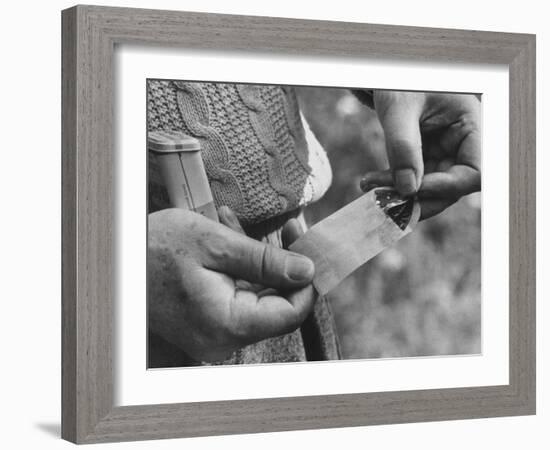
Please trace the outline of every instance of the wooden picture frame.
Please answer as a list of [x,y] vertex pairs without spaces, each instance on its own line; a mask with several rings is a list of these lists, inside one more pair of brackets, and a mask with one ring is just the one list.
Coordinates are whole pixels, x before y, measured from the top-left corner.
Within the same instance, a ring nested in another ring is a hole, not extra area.
[[[535,39],[533,35],[396,26],[89,6],[76,6],[62,12],[62,205],[63,209],[62,226],[62,438],[78,443],[85,443],[263,432],[533,414],[535,410]],[[509,68],[510,180],[509,385],[396,392],[389,392],[114,407],[112,358],[114,278],[113,247],[113,93],[113,55],[115,43],[147,44],[198,49],[260,51],[269,54],[305,54],[338,57],[377,57],[423,61],[504,64]]]

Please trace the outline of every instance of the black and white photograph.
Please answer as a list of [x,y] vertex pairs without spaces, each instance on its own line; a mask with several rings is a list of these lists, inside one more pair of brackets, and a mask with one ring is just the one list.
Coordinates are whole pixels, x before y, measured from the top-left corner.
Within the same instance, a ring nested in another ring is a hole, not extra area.
[[2,448],[56,450],[78,445],[115,449],[255,450],[360,448],[389,450],[548,449],[550,390],[545,388],[550,360],[550,307],[550,237],[548,153],[550,109],[550,30],[543,3],[527,0],[515,8],[469,0],[448,6],[432,0],[377,2],[334,2],[186,0],[104,0],[99,5],[33,1],[5,3],[2,35],[4,138],[2,248],[3,297]]
[[481,354],[481,95],[470,93],[393,91],[364,88],[292,86],[158,79],[147,79],[148,242],[147,249],[148,319],[148,368],[312,362],[359,359]]

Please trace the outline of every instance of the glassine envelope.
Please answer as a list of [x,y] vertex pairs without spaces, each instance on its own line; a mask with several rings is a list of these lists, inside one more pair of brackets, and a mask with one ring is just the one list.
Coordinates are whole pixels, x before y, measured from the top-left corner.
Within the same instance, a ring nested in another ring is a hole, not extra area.
[[409,233],[418,222],[420,214],[420,206],[416,198],[402,198],[394,188],[383,187],[373,189],[313,226],[290,246],[290,250],[309,257],[315,263],[315,275],[312,283],[320,294],[324,295],[334,288],[345,278],[362,265]]

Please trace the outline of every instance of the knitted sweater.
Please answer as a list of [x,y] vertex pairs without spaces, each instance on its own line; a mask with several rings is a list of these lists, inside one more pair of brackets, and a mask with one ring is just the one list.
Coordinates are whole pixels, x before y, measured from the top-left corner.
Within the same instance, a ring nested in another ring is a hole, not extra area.
[[218,83],[204,83],[157,80],[149,80],[148,85],[148,131],[163,130],[178,130],[197,138],[201,143],[203,159],[216,206],[227,205],[235,212],[244,225],[253,224],[305,205],[318,199],[324,194],[331,182],[331,171],[326,155],[320,147],[308,148],[295,94],[291,87]]
[[[227,205],[234,210],[250,236],[281,247],[281,225],[291,216],[296,216],[298,208],[316,200],[322,196],[331,183],[331,172],[327,157],[320,145],[308,145],[304,128],[294,91],[291,87],[150,80],[148,84],[148,131],[165,130],[182,131],[198,139],[201,144],[203,159],[216,206]],[[300,329],[286,335],[265,340],[236,351],[224,364],[244,364],[336,359],[340,357],[338,342],[329,305],[325,298],[319,298],[312,312]],[[153,333],[149,333],[149,367],[185,366],[203,364],[190,358],[182,351]],[[167,195],[158,174],[149,173],[149,212],[168,207]]]

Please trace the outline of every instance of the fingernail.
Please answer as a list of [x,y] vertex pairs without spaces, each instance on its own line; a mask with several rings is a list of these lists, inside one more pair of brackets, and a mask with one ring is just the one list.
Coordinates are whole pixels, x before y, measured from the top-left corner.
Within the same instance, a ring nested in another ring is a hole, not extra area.
[[297,255],[292,254],[286,258],[286,274],[288,278],[294,281],[309,281],[313,278],[314,270],[314,266],[312,261],[308,258],[303,256]]
[[412,169],[408,168],[409,169],[399,169],[394,172],[394,179],[397,190],[403,195],[410,195],[414,194],[417,190],[415,173]]

